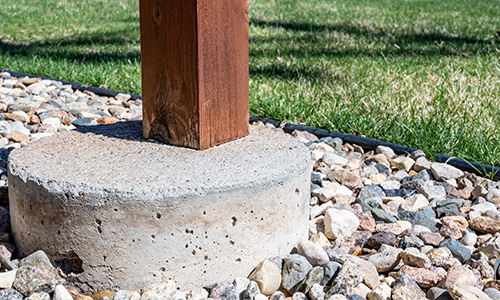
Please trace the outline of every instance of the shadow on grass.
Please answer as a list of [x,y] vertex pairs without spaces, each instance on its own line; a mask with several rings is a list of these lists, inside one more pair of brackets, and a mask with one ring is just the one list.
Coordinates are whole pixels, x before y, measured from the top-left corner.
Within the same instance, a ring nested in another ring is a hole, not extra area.
[[139,45],[139,38],[131,37],[130,30],[124,29],[122,30],[99,32],[87,32],[75,36],[56,38],[48,38],[38,41],[19,43],[11,42],[7,42],[0,39],[0,55],[4,55],[19,58],[36,56],[43,58],[49,58],[55,60],[70,60],[92,62],[102,62],[111,61],[115,62],[140,61],[140,50],[122,50],[125,49],[131,49],[130,45]]
[[[330,59],[341,58],[339,59],[364,57],[379,59],[394,58],[411,59],[424,59],[446,57],[461,57],[465,59],[479,55],[485,55],[496,53],[495,40],[466,36],[454,36],[439,32],[424,33],[420,32],[399,32],[386,29],[350,23],[322,24],[298,23],[252,19],[249,24],[254,27],[277,29],[285,29],[285,34],[281,31],[273,31],[265,36],[250,36],[250,58],[269,58],[270,64],[254,66],[250,66],[251,75],[260,75],[268,77],[279,77],[285,79],[295,79],[301,77],[311,79],[324,77],[325,71],[318,67],[311,68],[315,59],[325,58]],[[304,66],[296,65],[288,66],[275,60],[279,56],[287,60],[286,56],[300,59],[308,59]],[[343,39],[348,38],[353,39],[354,43],[346,43]]]

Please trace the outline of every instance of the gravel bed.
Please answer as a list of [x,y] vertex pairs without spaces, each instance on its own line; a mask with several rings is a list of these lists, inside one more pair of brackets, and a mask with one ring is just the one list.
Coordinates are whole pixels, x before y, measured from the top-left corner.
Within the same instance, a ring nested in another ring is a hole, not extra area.
[[[163,281],[144,287],[141,291],[113,290],[99,291],[92,295],[84,295],[65,281],[66,274],[53,266],[42,250],[23,258],[15,258],[15,249],[9,227],[7,161],[9,152],[40,138],[79,127],[142,119],[142,100],[132,100],[128,94],[119,94],[114,97],[103,97],[87,91],[75,91],[69,86],[56,81],[27,78],[15,78],[7,73],[0,73],[0,206],[0,263],[0,299],[117,300],[200,300],[206,298],[236,300],[324,300],[357,299],[381,300],[420,299],[500,299],[500,286],[498,266],[500,262],[500,183],[465,172],[447,164],[429,161],[421,150],[398,156],[389,148],[380,145],[375,151],[365,152],[363,148],[332,137],[320,138],[303,130],[290,133],[309,147],[314,166],[311,187],[309,240],[302,240],[288,257],[263,258],[247,278],[230,278],[220,283],[206,282],[207,286],[191,291],[178,291],[172,281]],[[256,122],[273,130],[283,131],[273,125]]]

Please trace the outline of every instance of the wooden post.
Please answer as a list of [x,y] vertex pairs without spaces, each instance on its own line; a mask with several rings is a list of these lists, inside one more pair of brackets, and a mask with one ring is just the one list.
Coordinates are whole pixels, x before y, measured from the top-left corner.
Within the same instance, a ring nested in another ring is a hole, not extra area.
[[174,145],[203,149],[247,135],[249,128],[249,124],[248,14],[248,0],[140,0],[141,51],[142,69],[143,113],[143,136]]

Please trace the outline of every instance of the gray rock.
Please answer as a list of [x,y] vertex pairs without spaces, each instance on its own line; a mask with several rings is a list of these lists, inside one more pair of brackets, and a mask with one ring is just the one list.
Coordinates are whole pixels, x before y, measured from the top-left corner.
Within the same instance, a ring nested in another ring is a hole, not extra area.
[[260,290],[258,284],[254,281],[250,281],[246,288],[240,295],[240,299],[243,300],[253,300],[255,296],[256,295],[260,293]]
[[410,248],[411,247],[420,248],[424,246],[425,245],[423,241],[419,238],[413,234],[407,234],[400,239],[399,243],[399,247],[402,249]]
[[364,212],[365,211],[370,211],[375,208],[377,208],[383,203],[382,198],[378,197],[374,197],[370,198],[364,199],[357,198],[355,201],[355,202],[360,204]]
[[441,199],[446,198],[446,191],[444,187],[440,186],[423,186],[418,192],[423,195],[430,201],[434,199]]
[[19,265],[20,267],[26,264],[27,263],[35,263],[43,265],[50,267],[54,267],[53,266],[46,254],[41,250],[39,250],[24,258],[19,261]]
[[282,292],[281,291],[277,291],[273,293],[269,298],[269,300],[284,300],[286,299],[286,295]]
[[431,300],[453,300],[453,299],[447,290],[437,287],[431,287],[427,292],[427,298]]
[[493,300],[500,300],[500,291],[494,288],[487,288],[482,291],[487,295]]
[[384,251],[371,255],[367,260],[372,263],[376,268],[378,272],[386,272],[390,271],[397,266],[400,260],[399,258],[399,254],[402,250],[395,248],[391,247],[387,247]]
[[313,267],[308,273],[305,278],[299,285],[296,291],[301,292],[305,294],[307,294],[314,284],[319,284],[323,280],[324,274],[324,269],[321,267]]
[[305,279],[310,269],[312,269],[312,266],[306,258],[300,255],[292,254],[286,258],[283,268],[282,279],[282,284],[283,288],[292,294],[303,280]]
[[340,270],[341,266],[338,262],[330,261],[323,265],[324,271],[324,276],[321,285],[327,285],[331,286],[333,280],[337,275]]
[[386,195],[383,189],[381,188],[377,185],[365,185],[359,192],[357,199],[355,199],[359,201],[371,198],[384,198]]
[[440,247],[445,247],[449,249],[455,258],[457,258],[461,263],[465,263],[467,261],[471,258],[471,251],[457,241],[453,239],[448,239],[446,240],[445,240],[440,243]]
[[43,292],[50,293],[54,292],[55,288],[58,284],[61,284],[65,281],[59,277],[55,269],[47,266],[34,263],[27,263],[18,269],[15,280],[12,286],[18,291],[24,295],[28,296],[33,293],[39,292]]
[[348,296],[352,294],[352,289],[363,281],[363,274],[362,270],[355,265],[352,261],[346,261],[343,265],[340,271],[337,276],[333,281],[333,285],[330,290],[328,290],[326,297],[328,298],[333,295],[338,294]]
[[440,218],[448,216],[459,216],[460,214],[460,212],[456,204],[449,204],[449,205],[443,206],[436,208],[436,213],[438,218]]
[[409,211],[404,211],[404,210],[398,212],[398,216],[400,220],[405,221],[412,223],[412,225],[419,225],[424,226],[428,228],[433,232],[438,230],[438,226],[436,221],[432,218],[428,216],[429,215],[424,212],[420,211],[419,212]]
[[319,266],[324,264],[328,262],[329,260],[328,254],[326,252],[322,247],[310,241],[306,240],[301,240],[297,247],[297,253],[303,256],[310,262],[312,266]]
[[0,300],[22,300],[24,299],[23,295],[14,289],[3,289],[1,290],[0,291]]
[[381,221],[387,223],[393,223],[397,222],[397,219],[389,214],[387,212],[382,209],[377,208],[373,208],[371,211],[373,218],[377,221]]
[[214,299],[215,300],[239,300],[239,295],[235,286],[229,282],[220,282],[211,290],[210,294],[210,298]]
[[380,173],[387,176],[391,175],[391,170],[387,165],[379,163],[378,163],[373,164],[373,165],[379,173]]

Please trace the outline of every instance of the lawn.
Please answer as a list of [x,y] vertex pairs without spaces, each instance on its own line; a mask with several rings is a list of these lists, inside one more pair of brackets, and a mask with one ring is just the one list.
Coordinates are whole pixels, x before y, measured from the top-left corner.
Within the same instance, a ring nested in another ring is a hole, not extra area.
[[[314,126],[420,148],[426,151],[451,155],[500,166],[500,37],[500,12],[497,1],[444,0],[440,1],[404,0],[348,0],[344,1],[314,0],[252,0],[251,4],[250,37],[250,105],[252,114]],[[4,68],[141,94],[140,67],[139,17],[137,0],[85,0],[79,1],[49,0],[5,2],[0,11],[0,68]]]

